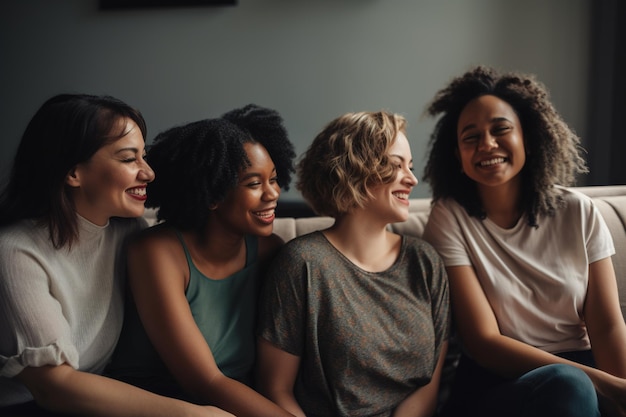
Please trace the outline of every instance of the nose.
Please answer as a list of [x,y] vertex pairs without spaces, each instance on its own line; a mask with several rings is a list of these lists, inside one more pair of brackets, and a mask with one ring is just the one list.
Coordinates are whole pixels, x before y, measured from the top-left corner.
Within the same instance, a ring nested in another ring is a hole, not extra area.
[[493,149],[498,147],[498,143],[495,137],[488,133],[487,133],[481,137],[478,143],[478,150],[481,151],[489,151]]
[[276,183],[268,183],[264,188],[262,198],[265,201],[274,201],[278,199],[280,195],[280,186]]
[[138,176],[139,179],[148,183],[153,181],[155,177],[155,173],[145,160],[142,160],[142,164],[139,171]]
[[417,185],[418,183],[418,181],[413,172],[409,170],[407,173],[409,175],[405,175],[404,182],[407,185],[413,187]]

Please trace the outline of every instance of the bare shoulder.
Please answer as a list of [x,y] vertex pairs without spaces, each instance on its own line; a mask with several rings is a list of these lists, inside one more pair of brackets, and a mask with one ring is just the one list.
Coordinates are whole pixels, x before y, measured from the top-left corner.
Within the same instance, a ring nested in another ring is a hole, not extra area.
[[129,281],[133,284],[140,286],[132,292],[141,291],[145,292],[147,288],[153,289],[155,283],[160,283],[158,288],[165,288],[172,294],[171,288],[186,288],[188,283],[189,269],[185,253],[175,229],[162,224],[144,230],[130,244],[128,253]]
[[139,256],[143,258],[160,258],[164,256],[168,258],[175,254],[180,254],[184,255],[180,241],[174,229],[164,224],[159,224],[143,230],[139,234],[135,235],[129,244],[129,256]]

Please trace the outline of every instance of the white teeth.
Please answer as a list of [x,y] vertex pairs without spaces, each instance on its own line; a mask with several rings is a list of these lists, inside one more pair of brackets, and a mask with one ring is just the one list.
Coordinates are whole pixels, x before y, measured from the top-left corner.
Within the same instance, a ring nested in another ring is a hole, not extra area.
[[256,215],[256,216],[264,218],[268,218],[274,215],[274,209],[266,211],[258,212],[253,213]]
[[145,187],[142,187],[138,188],[129,189],[127,192],[130,194],[141,196],[145,196],[146,194],[146,189]]
[[405,193],[404,193],[395,192],[391,194],[400,199],[406,200],[407,198],[408,200],[409,194]]
[[499,157],[498,158],[494,158],[489,160],[482,161],[480,162],[480,166],[489,166],[494,165],[499,163],[503,163],[505,160],[505,158]]

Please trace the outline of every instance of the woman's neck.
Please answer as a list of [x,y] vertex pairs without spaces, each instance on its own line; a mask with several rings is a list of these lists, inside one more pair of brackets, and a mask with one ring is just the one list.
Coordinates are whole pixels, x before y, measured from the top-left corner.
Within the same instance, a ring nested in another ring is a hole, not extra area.
[[400,250],[401,240],[400,236],[387,232],[386,225],[367,219],[360,215],[361,211],[355,213],[347,214],[336,219],[334,225],[327,229],[323,233],[332,245],[352,262],[362,269],[372,272],[379,272],[388,269],[396,260]]
[[478,188],[479,197],[484,211],[485,211],[487,218],[502,228],[511,228],[516,225],[523,213],[521,186],[521,181],[511,181],[506,184],[496,187],[489,187],[483,186]]
[[199,269],[206,275],[216,279],[224,278],[241,269],[245,266],[246,253],[245,236],[241,234],[234,233],[227,231],[220,227],[211,227],[211,225],[206,225],[202,232],[196,231],[187,231],[183,233],[184,239],[195,265]]

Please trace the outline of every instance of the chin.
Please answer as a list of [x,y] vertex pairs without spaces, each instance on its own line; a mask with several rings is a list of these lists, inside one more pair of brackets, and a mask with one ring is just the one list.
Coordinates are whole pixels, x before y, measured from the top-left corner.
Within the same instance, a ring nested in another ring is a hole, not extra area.
[[145,209],[144,207],[135,209],[129,210],[127,210],[123,213],[117,215],[116,217],[129,218],[137,218],[143,216]]
[[269,227],[271,228],[263,228],[262,230],[258,230],[254,233],[256,236],[263,237],[268,237],[272,235],[273,231],[273,227]]
[[409,217],[409,213],[407,212],[405,213],[399,214],[395,216],[394,217],[390,222],[391,223],[398,223],[407,221]]

